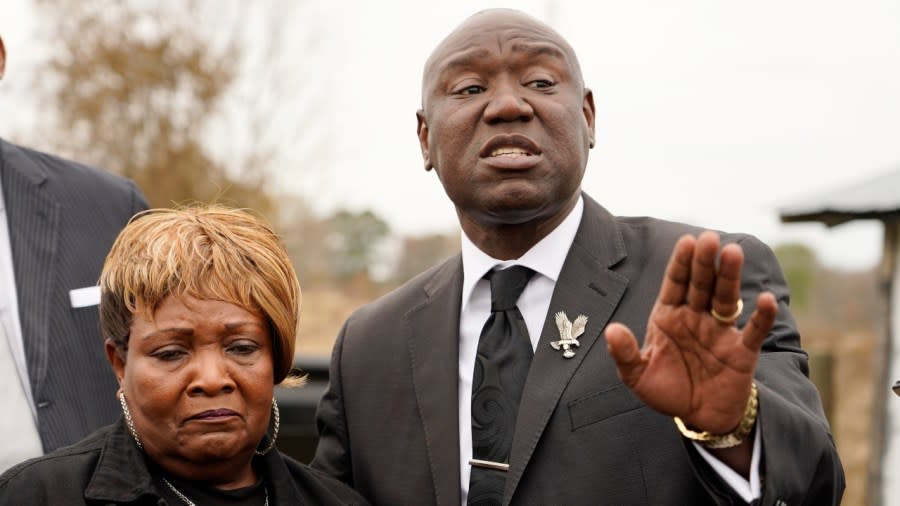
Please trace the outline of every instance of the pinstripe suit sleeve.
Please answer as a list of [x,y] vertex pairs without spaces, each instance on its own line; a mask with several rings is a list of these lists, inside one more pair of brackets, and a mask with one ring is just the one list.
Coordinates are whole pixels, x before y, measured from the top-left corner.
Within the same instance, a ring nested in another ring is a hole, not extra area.
[[114,394],[118,385],[106,360],[99,331],[97,306],[72,308],[68,293],[74,289],[96,285],[105,256],[118,233],[136,211],[146,208],[146,201],[133,182],[106,172],[0,140],[0,166],[7,207],[19,310],[28,371],[38,416],[38,426],[45,452],[78,441],[93,430],[113,422],[119,413]]

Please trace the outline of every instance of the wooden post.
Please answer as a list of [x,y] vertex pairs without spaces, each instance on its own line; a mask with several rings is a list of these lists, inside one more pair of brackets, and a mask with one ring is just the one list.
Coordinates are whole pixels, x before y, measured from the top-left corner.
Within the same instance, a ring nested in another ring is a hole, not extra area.
[[891,378],[894,331],[892,322],[896,317],[895,305],[897,300],[895,291],[899,289],[896,279],[897,271],[898,237],[899,220],[895,218],[883,219],[884,227],[884,238],[882,262],[879,268],[879,281],[885,304],[885,313],[882,319],[884,323],[883,331],[877,334],[872,363],[874,387],[872,414],[871,449],[868,473],[868,485],[866,493],[866,504],[877,506],[892,504],[888,489],[889,481],[884,478],[890,476],[889,471],[898,472],[898,469],[885,470],[890,436],[886,429],[890,426],[888,403],[898,401],[891,392],[890,386],[896,378]]

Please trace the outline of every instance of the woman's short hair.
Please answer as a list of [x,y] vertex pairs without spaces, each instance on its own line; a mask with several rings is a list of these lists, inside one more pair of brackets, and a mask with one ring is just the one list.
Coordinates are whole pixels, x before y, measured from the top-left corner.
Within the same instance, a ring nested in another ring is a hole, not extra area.
[[131,324],[135,313],[151,319],[160,303],[170,295],[186,295],[201,299],[222,300],[252,311],[259,311],[269,321],[272,338],[274,383],[278,384],[287,378],[292,366],[300,305],[300,287],[292,264],[276,233],[260,219],[245,211],[216,205],[169,209],[154,209],[137,214],[120,233],[106,258],[100,278],[101,295],[100,324],[103,337],[111,340],[124,358],[127,350]]

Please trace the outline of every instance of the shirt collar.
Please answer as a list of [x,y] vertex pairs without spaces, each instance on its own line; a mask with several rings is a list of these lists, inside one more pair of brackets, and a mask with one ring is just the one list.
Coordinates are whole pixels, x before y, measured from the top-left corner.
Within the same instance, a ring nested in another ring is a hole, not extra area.
[[566,257],[579,227],[583,213],[583,197],[579,195],[577,202],[565,219],[552,231],[519,258],[505,261],[495,259],[482,251],[468,238],[464,231],[461,235],[461,250],[464,275],[462,297],[462,310],[465,310],[477,282],[489,271],[495,267],[507,267],[513,265],[522,265],[556,282]]
[[138,500],[143,495],[157,496],[156,492],[142,451],[136,445],[126,427],[124,419],[121,415],[116,423],[103,429],[105,433],[98,462],[85,489],[84,495],[86,499],[127,503]]

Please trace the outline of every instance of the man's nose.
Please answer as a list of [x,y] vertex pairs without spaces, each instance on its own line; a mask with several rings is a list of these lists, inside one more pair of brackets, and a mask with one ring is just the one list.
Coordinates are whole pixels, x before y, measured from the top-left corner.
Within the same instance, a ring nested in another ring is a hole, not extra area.
[[517,83],[502,83],[495,86],[490,95],[490,100],[485,109],[484,114],[484,120],[490,123],[517,121],[528,121],[534,117],[534,111],[531,105],[524,96],[524,90],[522,86]]
[[188,389],[189,393],[193,395],[213,395],[230,392],[235,389],[235,384],[231,375],[227,359],[220,350],[198,350],[192,358],[190,383]]

